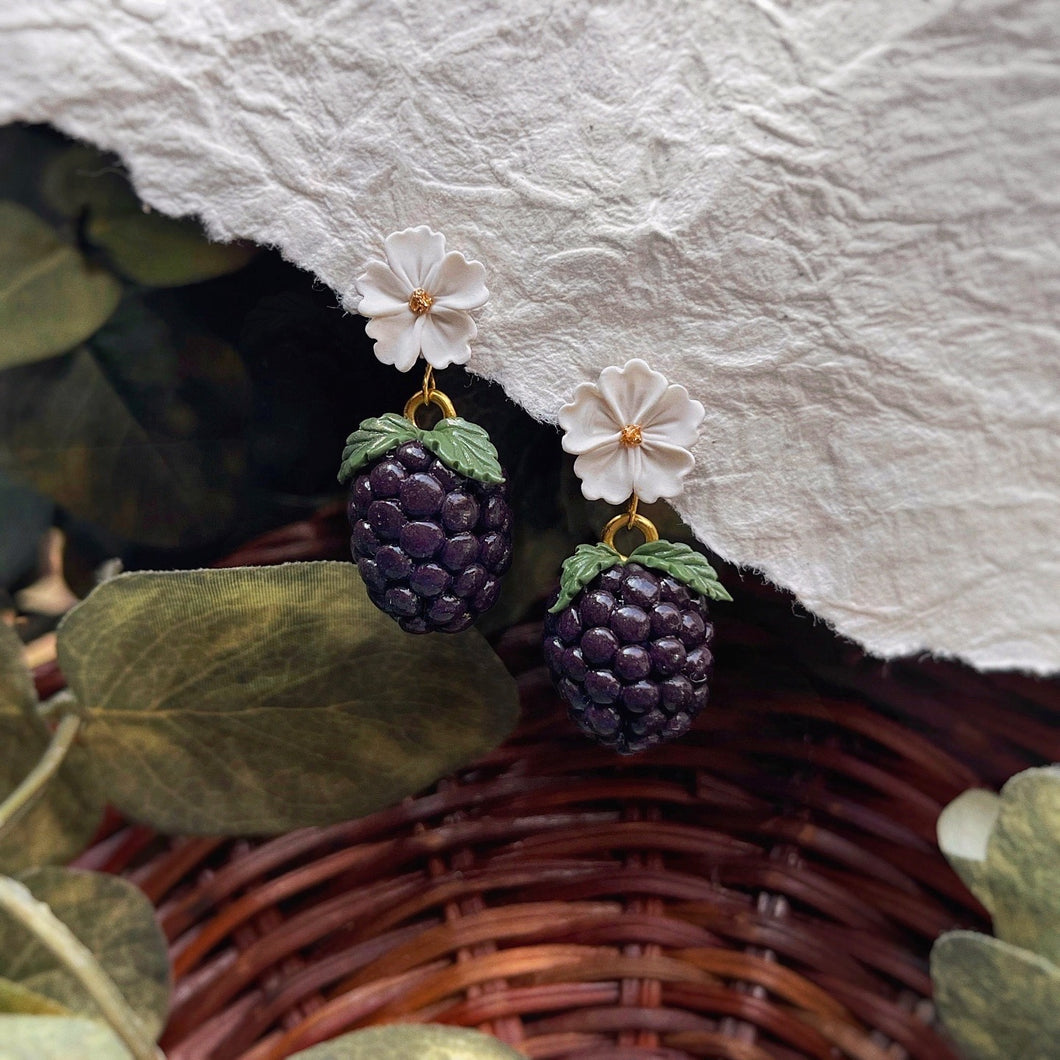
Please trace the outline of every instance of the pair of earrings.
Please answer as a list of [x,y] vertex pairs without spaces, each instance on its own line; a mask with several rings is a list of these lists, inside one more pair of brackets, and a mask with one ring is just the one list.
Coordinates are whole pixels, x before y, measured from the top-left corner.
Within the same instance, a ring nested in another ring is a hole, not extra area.
[[[582,383],[559,415],[564,450],[577,455],[574,466],[587,499],[628,505],[604,527],[599,544],[581,546],[562,565],[560,590],[546,617],[544,651],[547,664],[576,724],[591,738],[630,754],[683,733],[706,703],[712,662],[707,599],[730,599],[706,559],[686,545],[659,540],[657,529],[638,509],[638,504],[677,496],[694,461],[690,450],[705,414],[703,406],[640,359],[603,370],[597,383]],[[361,314],[371,318],[367,328],[379,359],[405,373],[423,356],[427,363],[423,384],[399,414],[368,418],[348,437],[338,479],[348,485],[352,551],[371,599],[410,633],[462,631],[497,600],[500,579],[511,563],[511,513],[497,453],[484,429],[457,416],[451,400],[434,386],[434,370],[467,362],[477,329],[470,313],[488,300],[484,266],[445,249],[444,237],[423,226],[392,234],[384,242],[385,261],[372,261],[358,281]],[[622,529],[639,531],[645,541],[626,556],[613,545],[616,534]],[[442,417],[432,429],[418,426],[415,416],[426,405],[436,405]]]

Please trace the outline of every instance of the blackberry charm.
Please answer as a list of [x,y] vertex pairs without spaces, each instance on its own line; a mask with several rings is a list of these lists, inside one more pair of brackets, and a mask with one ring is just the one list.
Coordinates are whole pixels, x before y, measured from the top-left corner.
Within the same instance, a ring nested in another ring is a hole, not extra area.
[[[511,563],[511,520],[504,475],[486,430],[457,416],[452,400],[434,386],[434,369],[467,362],[477,328],[468,311],[481,307],[488,297],[482,264],[445,250],[445,237],[423,226],[392,234],[384,242],[386,262],[372,261],[358,281],[360,313],[371,318],[366,330],[375,341],[376,358],[406,373],[422,355],[427,364],[421,389],[411,396],[401,415],[390,413],[364,420],[347,439],[338,478],[349,487],[351,550],[372,602],[411,633],[463,631],[496,601],[501,577]],[[419,427],[416,414],[432,405],[442,414],[434,427]]]
[[[573,721],[591,738],[626,755],[684,733],[706,704],[713,659],[710,647],[713,631],[706,599],[731,600],[706,559],[687,545],[660,540],[655,525],[638,511],[638,503],[677,496],[695,460],[689,451],[706,412],[701,404],[638,358],[621,367],[606,367],[595,384],[583,382],[559,415],[565,451],[578,454],[574,467],[587,499],[627,504],[627,510],[608,521],[597,545],[582,545],[563,563],[559,594],[546,616],[544,650],[548,667]],[[626,557],[615,548],[614,537],[621,528],[639,531],[645,540]]]

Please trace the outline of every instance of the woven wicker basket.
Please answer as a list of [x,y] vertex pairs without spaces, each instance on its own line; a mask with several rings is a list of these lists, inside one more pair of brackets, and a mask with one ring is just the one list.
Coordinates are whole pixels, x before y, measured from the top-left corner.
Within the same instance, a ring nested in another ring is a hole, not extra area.
[[[1060,757],[1060,699],[1055,685],[1009,675],[983,677],[958,666],[931,662],[879,665],[792,612],[790,601],[760,584],[730,578],[740,600],[720,617],[715,701],[683,741],[628,760],[597,750],[572,729],[540,663],[540,623],[518,625],[499,638],[497,649],[519,679],[524,710],[519,732],[487,759],[390,810],[331,828],[302,830],[273,840],[161,839],[146,829],[116,823],[79,863],[128,875],[151,896],[172,949],[176,996],[163,1044],[171,1060],[275,1060],[350,1029],[396,1021],[432,1021],[481,1028],[535,1059],[620,1060],[853,1058],[857,1060],[948,1060],[955,1056],[934,1027],[926,956],[938,932],[959,925],[989,929],[983,912],[935,849],[935,819],[945,803],[969,786],[995,786],[1018,769]],[[331,513],[261,540],[230,560],[237,563],[342,555],[346,537]]]

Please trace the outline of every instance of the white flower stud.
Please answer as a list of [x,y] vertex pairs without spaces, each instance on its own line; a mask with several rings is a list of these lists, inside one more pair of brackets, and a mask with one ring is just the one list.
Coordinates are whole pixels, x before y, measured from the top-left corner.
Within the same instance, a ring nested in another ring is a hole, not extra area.
[[470,356],[470,341],[478,332],[470,311],[482,307],[489,298],[483,265],[455,251],[446,252],[445,237],[425,225],[390,234],[384,242],[385,261],[371,261],[356,284],[361,297],[357,311],[370,319],[365,331],[375,342],[375,357],[405,373],[413,367],[421,354],[430,367],[440,369],[452,364],[465,364]]
[[678,495],[695,461],[688,447],[694,444],[705,415],[704,405],[690,397],[684,386],[668,384],[666,378],[640,359],[629,360],[624,367],[605,367],[597,382],[579,384],[572,401],[561,408],[558,422],[565,433],[561,444],[566,452],[578,455],[573,469],[581,480],[585,498],[619,504],[634,495],[646,503]]

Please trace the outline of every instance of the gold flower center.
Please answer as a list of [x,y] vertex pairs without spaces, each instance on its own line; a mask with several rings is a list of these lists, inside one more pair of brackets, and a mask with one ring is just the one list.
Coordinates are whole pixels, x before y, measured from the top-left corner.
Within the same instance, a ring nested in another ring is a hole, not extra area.
[[642,444],[643,440],[641,425],[635,424],[628,424],[622,428],[619,439],[621,444],[626,447],[634,447]]
[[422,288],[417,288],[410,293],[408,304],[410,309],[414,314],[419,315],[423,314],[429,311],[433,303],[434,299],[427,291]]

